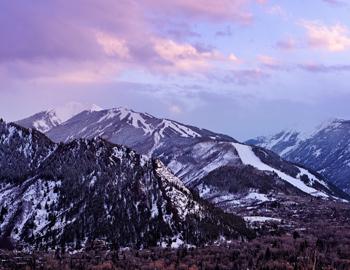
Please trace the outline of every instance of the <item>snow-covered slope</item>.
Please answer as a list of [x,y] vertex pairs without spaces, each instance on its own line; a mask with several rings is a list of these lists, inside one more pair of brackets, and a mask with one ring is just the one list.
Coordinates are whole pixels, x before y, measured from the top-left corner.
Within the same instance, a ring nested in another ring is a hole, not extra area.
[[326,179],[320,175],[307,169],[285,161],[275,154],[262,148],[247,145],[239,143],[230,143],[234,148],[237,154],[235,165],[226,165],[215,168],[206,174],[203,178],[196,182],[196,187],[202,197],[218,205],[224,209],[233,209],[250,206],[268,201],[292,201],[297,204],[300,198],[308,196],[324,199],[339,200],[345,199],[349,201],[349,197],[334,186],[326,182]]
[[294,177],[285,173],[262,162],[256,155],[253,151],[251,146],[235,143],[234,145],[238,152],[238,154],[243,164],[252,166],[260,170],[264,171],[268,171],[276,173],[280,178],[306,193],[313,196],[317,196],[328,197],[328,195],[323,192],[319,191],[314,188],[309,186],[300,179],[302,175],[308,176],[312,182],[316,181],[320,184],[325,186],[327,188],[327,184],[322,180],[320,180],[314,175],[308,171],[302,168],[297,168],[299,171],[298,176]]
[[[251,233],[245,226],[243,219],[233,215],[227,215],[198,199],[185,187],[183,183],[166,168],[161,161],[142,156],[126,147],[112,144],[102,139],[89,140],[85,139],[74,140],[66,144],[55,144],[39,132],[26,129],[13,124],[0,123],[0,239],[7,238],[28,244],[30,248],[64,248],[80,249],[88,240],[102,239],[116,246],[126,246],[145,247],[158,245],[176,247],[180,244],[204,244],[224,236],[228,239],[250,237]],[[211,231],[205,230],[206,226],[210,227]]]
[[62,106],[49,110],[40,112],[29,117],[21,120],[17,121],[18,124],[24,127],[30,128],[34,128],[43,133],[47,132],[54,127],[64,122],[72,117],[77,114],[83,111],[98,111],[102,109],[94,104],[90,105],[73,102],[71,102]]
[[324,123],[319,126],[312,132],[306,135],[299,131],[289,132],[281,132],[273,136],[267,137],[261,137],[247,141],[247,143],[264,147],[271,150],[280,155],[284,158],[290,161],[302,164],[322,174],[335,184],[346,191],[350,192],[350,121],[338,119],[333,119]]

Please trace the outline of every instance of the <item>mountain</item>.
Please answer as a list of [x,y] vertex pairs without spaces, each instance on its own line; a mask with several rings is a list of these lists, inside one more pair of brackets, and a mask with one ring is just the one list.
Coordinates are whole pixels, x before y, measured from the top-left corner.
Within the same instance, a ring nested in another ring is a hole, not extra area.
[[[67,142],[80,138],[90,139],[100,137],[113,143],[125,145],[137,151],[150,157],[159,158],[187,187],[195,189],[202,197],[220,206],[226,211],[233,211],[237,205],[249,205],[253,203],[280,199],[285,200],[302,196],[320,197],[332,199],[349,198],[328,182],[325,178],[300,166],[285,161],[273,152],[257,147],[252,147],[238,142],[229,136],[183,124],[167,119],[160,119],[146,113],[140,113],[123,108],[95,111],[84,111],[52,129],[45,134],[55,142]],[[223,185],[221,181],[232,181],[232,185]],[[259,182],[259,178],[265,178],[264,182]],[[217,181],[212,181],[215,174]],[[236,179],[236,183],[231,179]]]
[[144,154],[152,155],[156,151],[159,146],[164,144],[173,143],[172,140],[187,141],[198,138],[209,138],[222,140],[236,142],[234,139],[226,135],[219,134],[203,129],[183,124],[170,120],[157,118],[147,113],[139,113],[122,107],[114,109],[95,111],[84,111],[73,117],[61,125],[48,131],[47,135],[55,141],[59,141],[66,142],[72,139],[81,137],[88,138],[101,137],[115,143],[127,145],[135,149]]
[[70,102],[62,106],[49,110],[40,112],[29,117],[21,120],[17,121],[18,124],[24,127],[30,128],[34,128],[44,133],[48,131],[54,127],[60,124],[69,119],[75,115],[85,110],[90,111],[98,111],[102,109],[95,104],[89,105],[74,102]]
[[305,138],[300,131],[292,130],[284,130],[276,134],[269,136],[260,136],[246,141],[247,144],[252,145],[259,146],[270,150],[284,157],[285,157],[285,154],[294,148]]
[[10,238],[31,247],[42,249],[62,247],[61,248],[79,249],[91,241],[97,239],[104,240],[115,247],[120,246],[146,247],[153,246],[169,246],[176,247],[182,244],[198,245],[208,243],[223,237],[227,239],[248,238],[253,236],[252,232],[246,228],[245,223],[240,217],[222,212],[196,196],[159,161],[140,155],[126,147],[113,144],[102,139],[78,139],[65,144],[56,144],[38,131],[21,127],[16,124],[6,124],[3,120],[0,124],[0,222],[0,242]]
[[275,135],[266,137],[261,137],[247,141],[246,143],[263,147],[271,150],[280,155],[287,160],[304,165],[314,170],[323,175],[333,183],[350,194],[350,120],[333,119],[324,123],[318,127],[312,132],[308,134],[303,133],[299,131],[283,131]]
[[[204,129],[182,124],[168,119],[160,119],[146,113],[140,113],[124,108],[118,108],[116,109],[104,110],[96,112],[86,111],[79,114],[60,125],[47,132],[48,137],[57,142],[67,142],[73,139],[80,138],[91,138],[100,137],[114,143],[128,146],[138,152],[149,156],[160,157],[170,166],[172,170],[182,176],[183,180],[187,183],[201,178],[206,172],[205,166],[216,166],[212,163],[216,160],[217,166],[225,165],[232,162],[230,155],[232,155],[231,150],[226,148],[226,144],[220,145],[215,141],[226,142],[238,142],[227,135],[218,134]],[[193,156],[201,150],[205,152],[201,156],[195,157],[198,160],[188,160],[182,165],[181,160],[186,158],[187,152],[194,150]],[[171,157],[175,155],[174,151],[179,151],[176,163],[169,164],[170,161],[176,161]],[[181,173],[176,167],[180,161]],[[183,165],[190,165],[184,169]],[[171,155],[170,159],[166,158]]]

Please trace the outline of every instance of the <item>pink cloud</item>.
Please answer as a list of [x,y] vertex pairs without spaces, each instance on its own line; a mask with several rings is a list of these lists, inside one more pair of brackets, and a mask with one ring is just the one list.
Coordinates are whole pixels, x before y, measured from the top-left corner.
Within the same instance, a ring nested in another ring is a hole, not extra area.
[[308,37],[308,42],[310,47],[314,48],[318,48],[325,49],[332,52],[337,52],[346,50],[350,48],[350,39],[349,30],[346,26],[341,24],[337,24],[330,26],[325,25],[315,21],[302,21],[301,24],[307,31]]
[[15,78],[20,74],[20,78],[34,77],[42,79],[63,78],[67,80],[84,81],[90,78],[113,77],[113,72],[117,73],[121,70],[138,69],[161,73],[167,72],[171,73],[190,71],[203,72],[214,66],[216,62],[229,62],[229,57],[210,48],[203,50],[185,40],[189,36],[196,36],[191,27],[191,23],[220,23],[227,22],[239,24],[249,23],[252,19],[252,15],[249,9],[254,0],[219,0],[215,1],[177,0],[172,1],[154,0],[137,1],[129,0],[113,1],[82,0],[70,1],[53,0],[49,1],[24,2],[19,5],[11,1],[7,1],[1,4],[2,14],[0,18],[0,35],[3,39],[0,43],[0,63],[2,70],[6,70],[6,74]]
[[162,65],[176,71],[182,72],[189,71],[199,71],[204,70],[208,68],[211,60],[216,60],[219,56],[218,52],[213,51],[205,52],[201,52],[193,46],[189,44],[181,44],[169,39],[163,39],[155,38],[154,41],[154,50],[159,56],[169,64]]
[[236,63],[240,63],[243,61],[237,57],[234,53],[230,53],[228,57],[228,61],[229,60],[232,62]]
[[276,66],[280,65],[279,61],[271,56],[265,55],[259,55],[258,57],[258,61],[262,64],[268,66]]
[[159,64],[159,61],[152,64],[152,69],[154,69],[161,73],[171,73],[192,74],[201,73],[205,75],[209,71],[218,67],[225,68],[231,68],[233,63],[234,65],[242,63],[242,60],[238,58],[235,54],[231,53],[227,56],[217,50],[210,48],[204,48],[200,46],[195,46],[188,43],[181,43],[170,39],[154,38],[153,41],[153,48],[158,57],[158,59],[162,60]]
[[97,32],[96,35],[97,42],[101,45],[105,53],[110,56],[116,56],[122,59],[126,59],[130,58],[130,52],[125,40],[123,39],[119,39],[119,38],[112,35],[101,32]]
[[256,0],[257,3],[261,4],[265,4],[269,1],[267,0]]
[[288,71],[289,70],[292,68],[289,64],[282,63],[281,61],[271,56],[267,55],[259,55],[257,58],[258,62],[264,67],[268,68],[272,70]]

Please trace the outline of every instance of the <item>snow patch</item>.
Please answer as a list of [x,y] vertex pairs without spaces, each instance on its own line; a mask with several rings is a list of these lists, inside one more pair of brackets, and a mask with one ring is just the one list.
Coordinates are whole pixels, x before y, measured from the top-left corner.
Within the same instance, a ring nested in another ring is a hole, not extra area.
[[256,200],[262,202],[270,201],[269,200],[269,199],[266,194],[259,193],[255,192],[253,192],[249,193],[246,197],[245,195],[244,200]]
[[281,219],[277,218],[268,217],[260,216],[248,216],[244,217],[244,219],[246,222],[252,223],[257,222],[257,223],[272,222],[279,222],[277,223],[281,222]]
[[201,137],[201,135],[188,127],[170,120],[165,119],[164,118],[159,126],[161,127],[159,133],[161,137],[165,137],[164,132],[168,129],[172,130],[182,137],[191,138]]
[[313,196],[320,197],[329,197],[328,195],[313,188],[306,185],[304,182],[297,178],[295,178],[281,171],[271,167],[263,162],[257,157],[253,151],[251,146],[246,145],[237,143],[232,143],[238,152],[240,158],[243,164],[252,166],[260,170],[264,171],[268,171],[276,173],[280,178],[286,181],[304,192]]

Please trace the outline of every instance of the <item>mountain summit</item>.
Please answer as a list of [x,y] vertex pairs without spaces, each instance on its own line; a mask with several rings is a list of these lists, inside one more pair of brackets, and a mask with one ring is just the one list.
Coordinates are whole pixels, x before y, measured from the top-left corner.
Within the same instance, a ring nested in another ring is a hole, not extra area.
[[103,109],[94,104],[84,104],[75,102],[71,102],[62,106],[35,114],[27,118],[17,121],[18,124],[24,127],[30,128],[34,128],[44,133],[47,132],[54,127],[62,123],[83,111],[98,111]]

